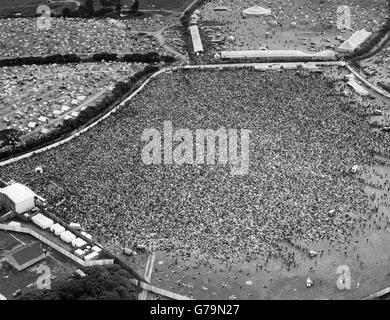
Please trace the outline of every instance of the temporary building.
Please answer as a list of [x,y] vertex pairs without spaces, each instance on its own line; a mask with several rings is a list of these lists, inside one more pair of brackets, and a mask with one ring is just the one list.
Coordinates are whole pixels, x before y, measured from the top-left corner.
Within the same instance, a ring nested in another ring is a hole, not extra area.
[[347,84],[353,88],[359,95],[363,96],[367,96],[369,94],[367,90],[354,80],[352,79],[348,81]]
[[194,51],[194,53],[202,52],[204,51],[200,35],[199,30],[197,26],[190,26],[189,28],[192,40]]
[[94,260],[98,258],[99,257],[99,253],[98,253],[94,251],[90,253],[84,257],[84,260],[87,261]]
[[60,237],[63,241],[67,243],[71,243],[72,241],[76,239],[76,236],[72,233],[70,231],[67,231],[63,232],[60,236]]
[[11,210],[15,212],[20,214],[30,210],[35,207],[35,198],[37,195],[30,189],[28,187],[18,183],[16,183],[11,185],[4,188],[0,189],[0,204],[8,210]]
[[22,246],[10,252],[6,257],[6,261],[19,271],[27,268],[39,261],[45,258],[45,254],[38,242],[34,242],[33,244],[27,245]]
[[101,253],[102,250],[103,249],[97,246],[93,246],[92,249],[92,251],[99,253]]
[[230,11],[230,9],[226,6],[218,6],[214,8],[214,11]]
[[319,69],[315,63],[311,62],[306,62],[308,63],[304,63],[302,66],[303,70],[315,70]]
[[282,68],[286,70],[294,70],[298,68],[297,64],[289,63],[285,63],[287,64],[283,64]]
[[72,246],[76,248],[80,248],[86,245],[87,244],[84,240],[80,238],[77,238],[73,240],[71,244],[72,244]]
[[254,6],[247,9],[246,9],[242,12],[244,16],[251,17],[261,16],[266,15],[271,15],[271,10],[269,9],[264,8],[260,6]]
[[77,257],[82,258],[84,258],[85,254],[84,250],[78,248],[78,249],[75,250],[74,253]]
[[364,43],[372,34],[372,32],[369,32],[364,29],[361,30],[356,32],[348,39],[336,49],[338,50],[336,51],[348,53],[352,53]]
[[270,60],[283,59],[298,59],[315,57],[322,58],[318,60],[334,60],[336,56],[334,51],[330,50],[326,50],[318,52],[312,54],[298,50],[244,50],[240,51],[221,51],[221,59],[230,59],[261,58],[265,58]]
[[72,228],[76,230],[81,230],[81,226],[80,223],[71,223],[69,224],[70,228]]
[[92,240],[92,235],[89,234],[83,231],[81,231],[81,234],[87,238],[91,240]]
[[59,224],[57,223],[55,224],[54,224],[50,227],[50,231],[52,231],[55,235],[59,236],[60,235],[64,232],[65,232],[65,228]]
[[16,227],[21,227],[21,223],[20,222],[12,221],[8,223],[9,226]]
[[44,230],[50,228],[54,223],[54,221],[52,219],[48,218],[42,214],[40,213],[39,213],[31,218],[32,222],[37,225]]

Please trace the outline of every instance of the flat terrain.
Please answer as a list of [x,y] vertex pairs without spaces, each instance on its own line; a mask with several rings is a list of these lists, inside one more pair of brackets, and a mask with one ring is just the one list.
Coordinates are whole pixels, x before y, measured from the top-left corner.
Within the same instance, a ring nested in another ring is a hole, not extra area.
[[[384,285],[389,256],[387,250],[390,241],[387,231],[389,224],[387,172],[372,155],[377,152],[390,150],[386,135],[372,131],[366,118],[373,110],[352,99],[341,98],[332,83],[318,75],[306,76],[294,71],[262,73],[242,70],[217,72],[180,72],[164,75],[155,80],[124,109],[84,135],[59,148],[3,168],[2,178],[29,183],[40,194],[53,202],[47,188],[51,180],[65,189],[66,199],[57,209],[56,214],[68,221],[78,221],[89,231],[108,241],[123,245],[135,241],[142,244],[155,243],[160,255],[153,283],[169,284],[182,293],[200,298],[310,298],[330,298],[361,297]],[[144,144],[140,138],[144,129],[151,128],[161,131],[163,121],[172,121],[175,128],[233,128],[250,130],[250,167],[248,175],[232,177],[229,166],[159,165],[148,166],[142,163],[140,155]],[[353,271],[353,291],[338,292],[336,268],[341,265],[349,265]],[[305,289],[305,279],[309,274],[317,283],[313,289]],[[377,188],[378,201],[370,202],[371,187]],[[38,165],[44,168],[44,174],[37,177],[33,171]],[[351,175],[350,168],[359,164],[359,174]],[[318,255],[314,260],[308,257],[308,250],[315,250]]]
[[[242,11],[254,5],[253,1],[214,0],[207,3],[200,8],[202,18],[200,24],[204,40],[209,43],[208,55],[212,57],[216,52],[223,50],[253,50],[265,47],[269,49],[299,49],[305,51],[318,51],[336,48],[355,31],[363,28],[375,32],[385,22],[388,15],[388,7],[387,0],[381,0],[367,1],[363,0],[335,1],[305,0],[291,1],[258,1],[256,4],[272,10],[270,16],[246,18],[242,17]],[[351,30],[338,30],[337,25],[337,8],[341,5],[349,5],[351,13]],[[230,11],[215,11],[216,6],[226,6]]]
[[53,64],[40,66],[35,65],[16,67],[4,67],[0,76],[0,86],[4,88],[0,96],[0,130],[11,128],[17,129],[26,135],[37,134],[43,129],[52,130],[57,123],[61,123],[65,117],[77,117],[80,110],[95,104],[111,91],[116,83],[130,77],[143,68],[143,64],[137,64],[110,62],[90,63],[57,65]]
[[7,253],[23,243],[27,244],[36,241],[33,237],[26,235],[15,233],[7,233],[0,230],[0,293],[10,300],[13,294],[16,290],[21,289],[25,292],[36,289],[36,283],[41,274],[37,272],[37,268],[42,264],[50,268],[52,276],[56,279],[63,279],[69,277],[77,267],[77,266],[60,254],[43,245],[48,251],[48,255],[45,259],[22,271],[18,271],[16,270],[8,264],[2,261],[2,259]]

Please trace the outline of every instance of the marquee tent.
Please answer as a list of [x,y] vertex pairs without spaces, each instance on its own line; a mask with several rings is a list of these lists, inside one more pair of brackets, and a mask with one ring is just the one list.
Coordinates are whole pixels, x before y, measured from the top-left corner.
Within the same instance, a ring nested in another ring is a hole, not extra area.
[[56,235],[58,236],[62,234],[65,230],[65,228],[59,224],[57,223],[55,224],[54,224],[50,227],[50,231],[51,231]]
[[80,238],[76,238],[76,239],[72,241],[72,246],[76,248],[80,248],[87,244],[84,240]]
[[73,233],[69,232],[71,231],[66,231],[64,232],[60,235],[60,236],[63,241],[67,243],[70,243],[77,238],[76,237]]
[[84,260],[87,261],[94,260],[98,258],[99,257],[99,253],[98,253],[94,251],[84,257]]
[[189,28],[192,40],[194,51],[194,53],[203,52],[203,47],[200,35],[199,30],[197,26],[192,26]]
[[350,86],[360,95],[363,96],[367,96],[369,94],[368,91],[353,79],[351,79],[346,83]]
[[253,6],[253,7],[246,9],[242,12],[244,16],[253,17],[267,15],[271,15],[271,10],[269,9],[264,8],[260,6]]
[[41,228],[45,230],[52,226],[54,224],[53,220],[48,218],[40,213],[32,217],[32,222],[37,225]]
[[348,53],[352,53],[366,41],[372,34],[372,32],[369,32],[364,29],[361,30],[356,32],[348,39],[336,49],[338,50],[336,51]]
[[11,210],[21,214],[34,208],[35,206],[35,200],[36,194],[30,189],[28,187],[18,183],[15,183],[4,188],[0,189],[0,204],[8,210]]

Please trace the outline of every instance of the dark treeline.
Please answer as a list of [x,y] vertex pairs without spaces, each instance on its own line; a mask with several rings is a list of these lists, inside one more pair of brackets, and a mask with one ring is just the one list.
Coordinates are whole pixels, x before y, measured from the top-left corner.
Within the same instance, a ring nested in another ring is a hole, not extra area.
[[54,64],[52,63],[61,64],[73,63],[90,62],[113,61],[119,62],[140,63],[157,63],[159,62],[172,63],[176,60],[173,56],[161,55],[156,52],[150,52],[146,53],[135,53],[127,54],[121,57],[116,54],[108,53],[99,53],[86,57],[81,57],[75,54],[63,54],[65,55],[58,54],[41,57],[19,57],[0,60],[0,67],[31,65],[35,65]]
[[117,265],[111,265],[106,267],[98,266],[90,267],[84,269],[85,277],[76,276],[68,280],[61,280],[54,282],[51,290],[35,290],[24,294],[17,299],[20,300],[136,300],[139,289],[133,285],[131,281],[132,277],[128,272]]

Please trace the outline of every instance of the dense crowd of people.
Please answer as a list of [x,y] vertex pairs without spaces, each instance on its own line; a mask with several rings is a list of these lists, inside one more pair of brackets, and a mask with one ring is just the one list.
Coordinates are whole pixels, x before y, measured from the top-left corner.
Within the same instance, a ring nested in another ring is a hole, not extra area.
[[[341,1],[311,1],[307,0],[291,1],[282,0],[276,1],[267,1],[260,4],[261,6],[271,10],[271,15],[244,18],[242,14],[243,10],[253,6],[253,1],[246,0],[242,1],[222,0],[212,0],[199,8],[202,18],[200,24],[202,30],[204,28],[204,38],[211,47],[212,54],[221,50],[257,50],[263,47],[274,50],[289,49],[298,49],[307,51],[319,51],[327,49],[335,49],[354,32],[363,28],[375,32],[386,22],[389,13],[387,0],[377,0],[363,3],[357,0]],[[342,5],[350,6],[350,16],[351,30],[339,30],[338,25],[342,20],[338,17],[337,8]],[[222,7],[227,7],[226,11],[215,10]]]
[[[54,213],[68,222],[79,222],[88,231],[105,239],[125,245],[134,241],[143,244],[153,241],[157,249],[183,255],[199,252],[224,260],[243,256],[252,257],[260,254],[266,257],[281,257],[289,268],[298,264],[294,252],[297,248],[307,255],[314,241],[321,240],[343,246],[352,243],[371,226],[380,228],[389,226],[388,217],[376,218],[377,207],[373,208],[363,190],[364,182],[358,178],[360,172],[369,175],[368,168],[376,162],[374,155],[380,152],[390,152],[389,139],[383,131],[373,132],[366,118],[350,107],[348,102],[337,93],[331,81],[318,74],[306,75],[296,71],[262,73],[242,69],[231,71],[181,71],[165,74],[153,81],[123,109],[80,137],[60,147],[1,168],[1,178],[26,183],[39,194],[48,198]],[[228,165],[146,165],[141,160],[141,152],[146,143],[140,140],[144,129],[155,128],[163,135],[163,121],[172,121],[174,129],[187,128],[191,130],[228,128],[250,130],[250,159],[249,174],[241,176],[232,176]],[[54,182],[63,191],[53,194],[47,190]],[[43,174],[36,174],[35,167],[43,167]],[[359,172],[351,173],[353,166],[358,166]]]

